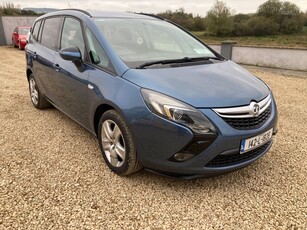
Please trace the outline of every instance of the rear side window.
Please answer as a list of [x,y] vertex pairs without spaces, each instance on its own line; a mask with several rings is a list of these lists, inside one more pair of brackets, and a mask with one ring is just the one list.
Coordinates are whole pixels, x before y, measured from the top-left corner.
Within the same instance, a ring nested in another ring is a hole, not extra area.
[[62,18],[58,18],[57,17],[53,18],[49,18],[45,20],[44,26],[43,28],[41,40],[41,44],[52,49],[57,49],[57,44],[60,28],[62,20]]
[[36,41],[38,41],[38,37],[40,26],[42,21],[37,21],[39,22],[36,22],[32,30],[32,38]]

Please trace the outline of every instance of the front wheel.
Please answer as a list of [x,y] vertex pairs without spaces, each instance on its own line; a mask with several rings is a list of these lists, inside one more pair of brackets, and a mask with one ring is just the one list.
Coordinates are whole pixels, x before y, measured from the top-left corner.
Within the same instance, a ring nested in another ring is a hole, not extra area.
[[134,143],[131,133],[128,126],[118,112],[114,110],[109,110],[103,114],[101,118],[99,123],[98,136],[100,147],[105,161],[108,166],[111,170],[119,175],[128,175],[133,173],[139,171],[142,167],[138,160]]
[[14,39],[12,39],[12,43],[14,48],[18,47],[17,46],[14,41]]

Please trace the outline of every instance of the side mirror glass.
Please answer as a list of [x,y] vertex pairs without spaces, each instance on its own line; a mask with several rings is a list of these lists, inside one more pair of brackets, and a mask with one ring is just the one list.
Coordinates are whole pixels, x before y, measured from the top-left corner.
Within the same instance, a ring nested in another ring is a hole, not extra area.
[[74,46],[70,47],[64,48],[59,51],[60,56],[65,60],[68,60],[74,62],[81,61],[81,53],[78,47]]

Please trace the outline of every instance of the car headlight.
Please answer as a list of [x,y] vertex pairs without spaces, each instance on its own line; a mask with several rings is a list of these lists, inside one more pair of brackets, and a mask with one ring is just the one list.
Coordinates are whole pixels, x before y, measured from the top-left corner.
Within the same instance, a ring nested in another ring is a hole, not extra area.
[[22,42],[26,42],[26,39],[21,39],[20,41]]
[[198,134],[203,134],[216,133],[215,129],[211,122],[199,111],[191,106],[184,103],[175,99],[160,93],[150,90],[146,89],[142,89],[141,92],[143,96],[144,100],[151,111],[158,115],[180,124],[184,125],[192,130]]

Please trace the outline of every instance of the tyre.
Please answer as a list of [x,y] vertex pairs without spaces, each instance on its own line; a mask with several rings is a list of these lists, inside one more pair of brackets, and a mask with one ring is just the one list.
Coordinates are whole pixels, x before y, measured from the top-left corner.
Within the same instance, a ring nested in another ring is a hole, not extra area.
[[29,90],[31,101],[34,107],[38,109],[42,109],[50,107],[51,105],[43,95],[41,94],[39,90],[36,82],[35,79],[32,74],[31,74],[29,78]]
[[101,149],[102,154],[106,163],[111,170],[119,175],[128,175],[139,171],[142,167],[137,158],[136,150],[132,136],[128,126],[124,120],[118,112],[114,110],[109,110],[102,115],[99,122],[98,133],[99,144]]

